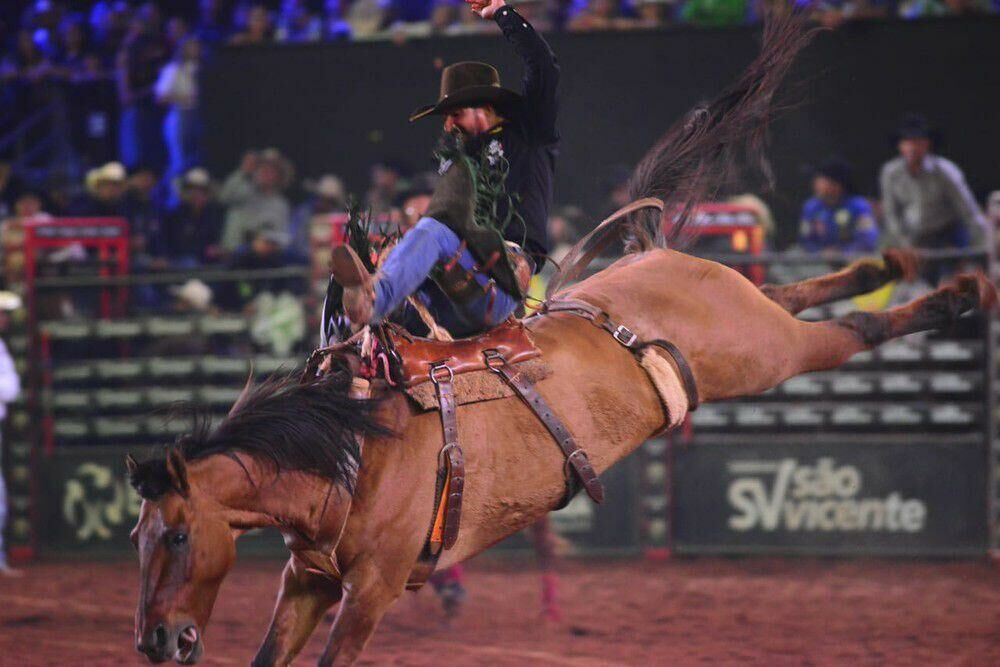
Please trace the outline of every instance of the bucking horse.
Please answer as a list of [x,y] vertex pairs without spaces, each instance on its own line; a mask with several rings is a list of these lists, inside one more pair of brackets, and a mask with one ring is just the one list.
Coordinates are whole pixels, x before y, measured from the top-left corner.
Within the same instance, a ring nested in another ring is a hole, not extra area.
[[[320,665],[350,665],[357,660],[389,606],[433,570],[457,564],[538,520],[581,488],[598,501],[603,493],[598,476],[657,433],[675,426],[699,403],[756,395],[798,374],[836,368],[857,353],[910,333],[947,327],[963,314],[995,305],[997,291],[981,272],[961,274],[915,301],[880,312],[858,312],[823,322],[796,319],[803,309],[870,291],[916,272],[914,253],[894,250],[877,259],[861,259],[838,272],[786,286],[756,286],[735,270],[673,250],[695,203],[725,179],[720,177],[737,159],[760,155],[775,91],[796,55],[812,37],[798,16],[782,14],[766,22],[761,53],[740,79],[716,99],[695,109],[664,135],[635,169],[629,188],[635,202],[576,248],[537,314],[507,326],[508,334],[446,344],[405,339],[402,362],[422,370],[359,382],[348,351],[341,351],[325,373],[272,378],[247,386],[224,420],[214,425],[201,423],[160,456],[140,463],[127,458],[131,481],[144,500],[132,540],[139,554],[141,583],[135,629],[136,647],[153,662],[196,663],[205,651],[204,638],[218,589],[235,561],[237,537],[253,528],[276,527],[290,549],[270,627],[252,665],[290,665],[330,607],[339,604]],[[575,284],[580,268],[611,236],[627,238],[625,257]],[[664,209],[675,223],[664,239]],[[430,410],[413,399],[420,391]]]

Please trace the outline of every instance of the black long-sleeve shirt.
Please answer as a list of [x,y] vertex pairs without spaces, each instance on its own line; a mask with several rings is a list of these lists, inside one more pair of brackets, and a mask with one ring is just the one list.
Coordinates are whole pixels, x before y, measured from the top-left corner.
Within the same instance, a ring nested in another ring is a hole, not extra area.
[[525,222],[525,229],[513,223],[505,230],[507,239],[524,245],[525,250],[535,258],[537,271],[541,269],[549,249],[547,223],[553,199],[553,187],[559,134],[556,127],[559,68],[555,55],[545,40],[512,7],[504,6],[495,13],[494,18],[506,38],[512,45],[524,64],[522,99],[515,109],[501,111],[506,114],[506,121],[496,131],[510,166],[506,184],[508,193],[516,197],[515,208]]

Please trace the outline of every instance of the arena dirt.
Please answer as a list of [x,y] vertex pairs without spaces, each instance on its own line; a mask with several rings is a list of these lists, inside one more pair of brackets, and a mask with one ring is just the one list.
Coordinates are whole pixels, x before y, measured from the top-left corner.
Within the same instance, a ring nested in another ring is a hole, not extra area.
[[[532,562],[477,560],[468,570],[469,599],[461,616],[446,627],[436,598],[430,589],[404,596],[383,622],[361,663],[368,665],[449,665],[548,666],[749,664],[758,665],[930,665],[975,666],[1000,664],[1000,567],[983,562],[960,562],[676,559],[661,563],[627,560],[566,563],[559,585],[564,620],[557,624],[540,620],[540,582]],[[28,567],[22,579],[0,579],[0,664],[21,667],[39,665],[140,665],[146,662],[133,651],[132,626],[138,575],[134,561],[114,563],[48,563]],[[239,563],[223,587],[207,637],[206,665],[248,665],[266,629],[282,564],[271,560]],[[295,664],[312,665],[322,649],[329,618]]]

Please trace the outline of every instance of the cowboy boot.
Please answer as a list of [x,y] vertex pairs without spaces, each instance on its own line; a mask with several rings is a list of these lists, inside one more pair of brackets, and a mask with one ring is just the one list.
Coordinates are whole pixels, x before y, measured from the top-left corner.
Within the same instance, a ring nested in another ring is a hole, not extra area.
[[349,245],[342,245],[334,248],[331,257],[331,273],[335,281],[342,286],[344,290],[342,301],[344,310],[354,327],[359,328],[369,323],[372,317],[374,301],[374,292],[373,279],[356,253]]

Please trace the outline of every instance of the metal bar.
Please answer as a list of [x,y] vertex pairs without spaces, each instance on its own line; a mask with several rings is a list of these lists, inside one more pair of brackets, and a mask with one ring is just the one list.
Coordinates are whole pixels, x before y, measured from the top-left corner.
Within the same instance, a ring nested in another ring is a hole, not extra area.
[[310,274],[309,267],[295,267],[239,271],[223,270],[190,271],[164,273],[134,274],[123,276],[88,276],[58,277],[39,279],[35,280],[35,288],[39,290],[46,289],[94,287],[99,288],[155,284],[176,284],[185,282],[190,279],[197,279],[207,282],[231,282],[247,280],[261,280],[279,278],[301,278],[308,279]]
[[0,150],[4,150],[18,140],[23,135],[44,119],[45,117],[53,114],[53,105],[50,104],[33,115],[22,121],[3,137],[0,137]]

